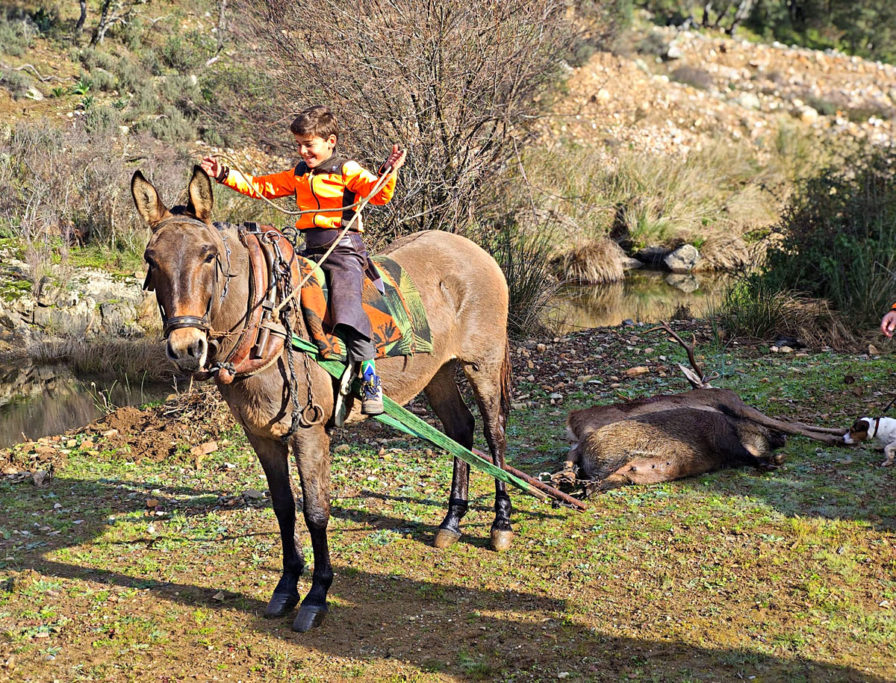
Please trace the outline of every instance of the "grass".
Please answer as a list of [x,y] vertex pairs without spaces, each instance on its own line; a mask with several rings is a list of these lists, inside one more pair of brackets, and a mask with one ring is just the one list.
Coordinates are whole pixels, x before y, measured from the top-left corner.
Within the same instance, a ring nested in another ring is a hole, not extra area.
[[[668,244],[723,234],[742,234],[766,227],[774,223],[797,178],[804,177],[823,154],[821,147],[804,133],[782,125],[775,135],[758,144],[717,144],[692,152],[684,159],[643,154],[632,150],[618,149],[611,159],[600,149],[559,144],[549,155],[537,154],[524,159],[527,177],[539,179],[536,188],[526,185],[526,190],[538,196],[538,187],[551,187],[552,193],[540,198],[537,204],[565,218],[561,223],[566,229],[568,246],[609,234],[636,249],[647,245]],[[577,173],[563,172],[574,167]]]
[[[794,439],[786,446],[787,465],[772,473],[730,470],[655,486],[620,489],[593,500],[584,514],[550,507],[515,494],[515,548],[501,556],[486,549],[492,499],[490,482],[474,474],[464,539],[444,552],[428,545],[442,513],[451,462],[402,436],[368,426],[338,434],[333,455],[333,499],[330,538],[336,573],[328,622],[320,630],[297,637],[286,620],[267,622],[259,615],[279,574],[279,542],[268,501],[247,501],[240,494],[250,488],[265,490],[262,472],[240,432],[223,435],[228,443],[195,468],[182,461],[136,462],[125,453],[81,452],[76,444],[48,488],[0,481],[4,505],[0,550],[0,638],[16,662],[12,676],[106,679],[127,676],[184,676],[201,661],[204,673],[285,680],[358,679],[654,680],[736,679],[884,680],[893,678],[896,587],[896,506],[891,495],[893,472],[875,467],[878,455]],[[837,426],[884,400],[872,392],[891,380],[890,360],[831,353],[787,357],[739,347],[702,347],[706,369],[722,372],[719,382],[766,412]],[[532,473],[556,468],[566,450],[559,439],[566,411],[618,396],[681,389],[682,381],[653,372],[646,377],[566,392],[563,406],[548,405],[544,379],[518,380],[517,393],[529,392],[535,407],[513,412],[508,428],[510,462]],[[646,363],[657,369],[683,359],[681,349],[636,327],[610,343],[594,338],[591,354],[608,354],[615,369]],[[850,392],[855,385],[868,388],[861,399]]]

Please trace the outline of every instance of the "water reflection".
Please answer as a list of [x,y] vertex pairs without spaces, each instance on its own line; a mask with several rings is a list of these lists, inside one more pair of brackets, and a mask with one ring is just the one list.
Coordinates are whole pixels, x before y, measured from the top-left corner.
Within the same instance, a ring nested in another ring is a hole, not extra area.
[[60,434],[70,429],[81,427],[101,416],[109,406],[137,405],[162,398],[172,391],[170,386],[154,384],[135,385],[131,383],[106,379],[77,377],[64,365],[35,365],[23,361],[16,365],[0,365],[0,449],[27,439],[36,439],[43,436]]
[[731,276],[723,274],[675,274],[656,271],[628,271],[625,281],[606,285],[570,286],[561,290],[555,298],[546,319],[549,326],[561,333],[581,329],[605,326],[617,326],[627,319],[650,323],[669,318],[680,307],[686,307],[693,317],[704,317],[722,300]]

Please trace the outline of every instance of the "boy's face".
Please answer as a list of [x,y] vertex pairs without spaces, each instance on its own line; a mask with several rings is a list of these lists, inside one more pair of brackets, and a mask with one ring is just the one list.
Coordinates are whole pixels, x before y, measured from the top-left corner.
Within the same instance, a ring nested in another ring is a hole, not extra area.
[[309,134],[300,135],[294,133],[294,137],[296,141],[300,155],[307,165],[309,169],[313,169],[331,157],[337,141],[336,135],[332,135],[325,139],[315,135]]

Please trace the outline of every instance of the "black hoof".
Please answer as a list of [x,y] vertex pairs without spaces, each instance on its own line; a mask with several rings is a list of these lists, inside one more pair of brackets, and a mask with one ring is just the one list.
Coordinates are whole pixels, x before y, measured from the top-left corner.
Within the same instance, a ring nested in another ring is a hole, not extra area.
[[303,633],[313,628],[319,627],[323,622],[328,610],[326,606],[320,606],[302,605],[292,625],[292,630]]
[[300,598],[298,594],[278,593],[275,592],[272,597],[265,610],[264,617],[270,619],[283,617],[290,613],[298,603]]

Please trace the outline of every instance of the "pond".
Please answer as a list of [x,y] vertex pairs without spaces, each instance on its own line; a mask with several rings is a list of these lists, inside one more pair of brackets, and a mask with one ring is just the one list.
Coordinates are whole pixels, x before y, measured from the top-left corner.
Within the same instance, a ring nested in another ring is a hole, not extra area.
[[[25,362],[0,366],[0,449],[28,439],[33,440],[84,426],[101,416],[111,407],[141,404],[162,399],[174,390],[174,386],[77,376],[64,365],[35,365]],[[677,308],[686,307],[692,317],[703,317],[722,300],[730,275],[676,275],[654,271],[630,271],[625,281],[609,285],[565,287],[555,298],[545,321],[560,333],[594,327],[619,325],[625,320],[651,323],[670,318]]]
[[68,430],[85,426],[105,413],[112,407],[141,404],[162,399],[173,391],[173,386],[147,383],[138,384],[104,378],[78,377],[64,365],[34,365],[23,359],[20,363],[0,365],[0,449],[20,442],[63,433]]
[[648,270],[628,271],[625,281],[603,285],[584,285],[564,287],[555,297],[545,318],[550,328],[562,333],[602,326],[619,326],[624,320],[652,323],[670,319],[677,310],[695,318],[705,317],[724,300],[726,289],[733,276],[725,274],[676,274]]

